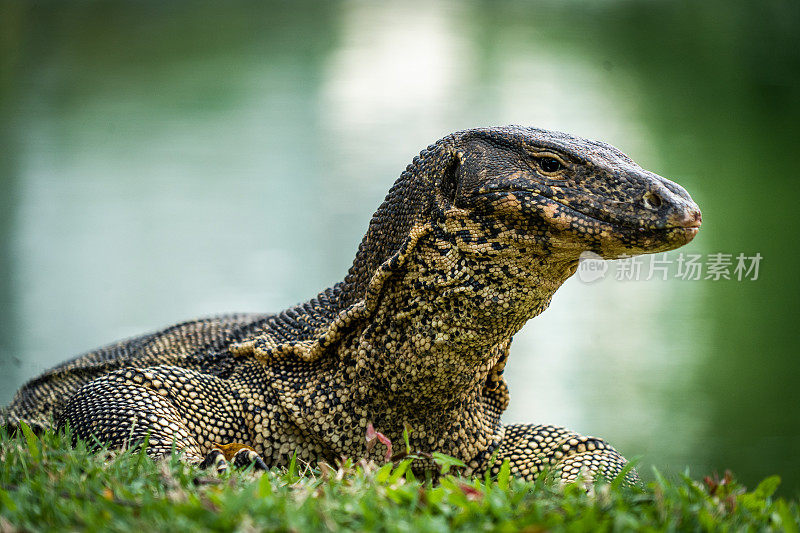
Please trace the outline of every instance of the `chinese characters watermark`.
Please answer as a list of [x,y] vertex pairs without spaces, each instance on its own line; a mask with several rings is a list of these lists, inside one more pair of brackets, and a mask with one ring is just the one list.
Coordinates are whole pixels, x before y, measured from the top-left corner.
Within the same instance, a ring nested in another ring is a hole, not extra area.
[[650,256],[637,256],[622,258],[615,261],[605,261],[599,255],[586,251],[581,256],[577,274],[581,281],[588,283],[605,278],[608,272],[613,269],[613,278],[619,281],[660,280],[665,281],[669,279],[689,280],[732,281],[758,281],[761,261],[763,257],[759,252],[749,256],[744,253],[733,254],[729,253],[689,254],[681,252],[676,254],[661,253]]

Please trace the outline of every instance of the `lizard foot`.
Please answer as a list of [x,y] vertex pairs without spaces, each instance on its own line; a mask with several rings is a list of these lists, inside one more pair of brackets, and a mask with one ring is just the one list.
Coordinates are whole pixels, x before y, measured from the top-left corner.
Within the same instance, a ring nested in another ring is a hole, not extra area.
[[252,464],[255,470],[267,471],[267,467],[262,458],[253,449],[248,446],[238,443],[221,444],[215,443],[213,449],[206,455],[204,460],[199,465],[200,468],[205,469],[211,468],[218,473],[222,473],[228,470],[230,464],[235,468],[245,468]]

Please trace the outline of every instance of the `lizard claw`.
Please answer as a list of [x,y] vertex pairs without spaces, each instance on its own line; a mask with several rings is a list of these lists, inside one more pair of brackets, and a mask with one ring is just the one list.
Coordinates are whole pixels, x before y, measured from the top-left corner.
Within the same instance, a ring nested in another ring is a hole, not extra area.
[[263,471],[267,470],[267,466],[261,457],[253,450],[249,448],[242,448],[235,453],[231,461],[232,465],[237,468],[244,468],[250,466],[252,463],[254,471]]
[[244,468],[249,467],[252,463],[254,470],[263,471],[269,469],[258,453],[249,446],[238,443],[220,444],[215,442],[214,447],[200,464],[200,468],[214,468],[217,473],[222,473],[228,470],[229,464],[236,468]]
[[202,469],[213,469],[217,474],[221,474],[227,471],[229,463],[222,451],[218,449],[213,449],[207,454],[202,462],[198,466]]

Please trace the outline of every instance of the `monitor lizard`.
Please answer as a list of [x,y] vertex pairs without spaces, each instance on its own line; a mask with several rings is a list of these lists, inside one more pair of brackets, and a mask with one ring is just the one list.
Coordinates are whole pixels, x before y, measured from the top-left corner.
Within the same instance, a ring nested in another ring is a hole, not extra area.
[[[605,441],[550,425],[502,424],[500,418],[510,399],[503,373],[513,335],[529,320],[547,308],[555,291],[575,272],[582,252],[590,251],[607,259],[670,250],[688,243],[699,231],[701,211],[682,187],[635,164],[627,155],[605,143],[535,128],[512,126],[467,130],[450,134],[421,152],[397,179],[372,219],[345,279],[307,301],[277,314],[238,314],[190,321],[87,353],[49,370],[23,386],[3,414],[9,427],[23,420],[35,428],[70,426],[73,436],[121,447],[148,436],[147,453],[155,458],[170,453],[173,443],[187,462],[223,469],[255,462],[258,468],[286,465],[294,453],[300,460],[333,462],[343,457],[385,460],[380,446],[368,449],[365,434],[370,425],[397,443],[406,427],[411,427],[410,444],[415,451],[445,453],[465,462],[464,475],[495,473],[507,458],[512,475],[533,481],[544,468],[556,470],[564,481],[574,481],[580,474],[612,476],[621,471],[626,460]],[[416,472],[436,471],[433,461],[423,456],[412,465]]]

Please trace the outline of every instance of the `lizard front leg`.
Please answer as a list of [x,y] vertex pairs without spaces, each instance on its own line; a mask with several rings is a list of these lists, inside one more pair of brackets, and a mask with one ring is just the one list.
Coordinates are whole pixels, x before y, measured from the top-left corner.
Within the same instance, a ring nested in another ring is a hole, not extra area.
[[264,462],[252,448],[240,443],[249,441],[250,435],[243,418],[239,396],[226,381],[207,374],[172,366],[160,366],[143,369],[129,368],[109,373],[90,382],[77,391],[64,407],[57,422],[58,428],[69,424],[74,436],[121,448],[130,446],[147,438],[147,454],[155,459],[170,454],[173,446],[183,454],[183,460],[222,471],[226,469],[229,461],[237,467],[255,463],[256,468],[266,468]]
[[[593,479],[600,475],[610,480],[620,473],[627,462],[616,450],[601,439],[583,436],[561,427],[527,424],[505,425],[505,433],[498,453],[492,465],[487,466],[493,475],[497,475],[504,460],[509,459],[511,475],[533,482],[544,469],[554,470],[562,482],[569,483],[577,481],[583,476]],[[625,477],[628,483],[635,484],[639,482],[637,473],[632,470]]]

